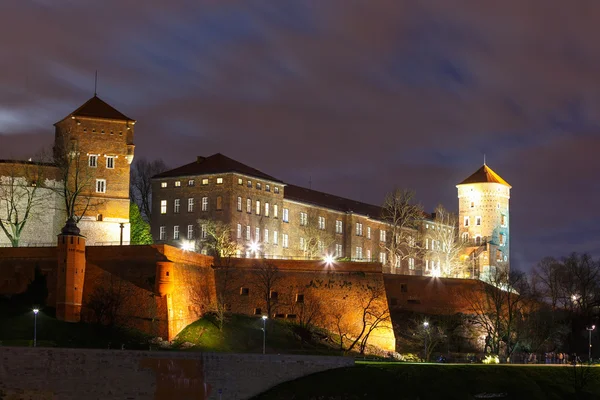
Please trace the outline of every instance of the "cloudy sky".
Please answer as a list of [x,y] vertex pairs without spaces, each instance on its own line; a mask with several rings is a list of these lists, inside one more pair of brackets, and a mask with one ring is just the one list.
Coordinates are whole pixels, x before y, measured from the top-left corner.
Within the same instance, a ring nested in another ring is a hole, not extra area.
[[270,0],[93,0],[3,0],[0,4],[0,158],[23,158],[52,143],[53,125],[93,95],[95,70],[99,71],[98,96],[136,120],[136,157],[162,158],[173,167],[189,162],[197,156],[220,152],[288,182],[320,190],[379,205],[393,187],[413,188],[428,211],[438,203],[457,209],[456,184],[480,167],[485,153],[489,165],[513,186],[511,202],[512,266],[526,269],[545,255],[566,255],[573,250],[600,255],[600,133],[600,3],[592,0],[507,0],[500,2],[469,0]]

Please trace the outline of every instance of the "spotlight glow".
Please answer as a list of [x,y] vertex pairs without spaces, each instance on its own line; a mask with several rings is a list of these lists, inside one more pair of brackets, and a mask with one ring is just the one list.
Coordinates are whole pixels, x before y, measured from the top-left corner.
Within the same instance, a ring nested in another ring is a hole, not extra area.
[[259,243],[255,242],[253,242],[249,244],[249,247],[250,251],[255,252],[259,251],[260,247]]
[[33,311],[33,313],[37,315],[39,311],[39,309],[35,308],[31,311]]
[[326,255],[324,258],[324,260],[327,265],[332,265],[335,260],[335,258],[334,257],[330,255]]
[[181,249],[184,251],[193,251],[194,249],[194,244],[191,242],[184,242],[183,244],[182,242]]

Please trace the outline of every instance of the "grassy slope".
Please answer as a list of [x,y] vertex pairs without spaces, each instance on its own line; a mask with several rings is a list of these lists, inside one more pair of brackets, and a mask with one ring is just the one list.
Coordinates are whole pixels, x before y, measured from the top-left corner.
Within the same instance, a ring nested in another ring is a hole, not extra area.
[[[213,319],[206,317],[187,326],[175,339],[175,347],[185,342],[189,342],[197,345],[190,350],[203,351],[228,352],[243,352],[258,353],[262,352],[263,340],[263,334],[262,330],[263,322],[260,318],[241,315],[230,315],[221,333]],[[280,320],[266,320],[266,353],[307,354],[339,354],[336,350],[324,344],[313,341],[303,342],[294,334],[292,325]]]
[[[254,398],[258,400],[287,399],[334,399],[338,400],[351,399],[412,399],[416,400],[441,399],[454,399],[461,400],[476,399],[475,395],[484,393],[505,394],[502,399],[552,400],[573,399],[600,399],[600,368],[579,368],[577,378],[572,367],[493,366],[483,365],[429,365],[407,364],[363,364],[352,367],[333,370],[315,374],[282,384]],[[576,392],[577,387],[581,388],[582,374],[588,377],[588,383],[584,391],[587,393]]]

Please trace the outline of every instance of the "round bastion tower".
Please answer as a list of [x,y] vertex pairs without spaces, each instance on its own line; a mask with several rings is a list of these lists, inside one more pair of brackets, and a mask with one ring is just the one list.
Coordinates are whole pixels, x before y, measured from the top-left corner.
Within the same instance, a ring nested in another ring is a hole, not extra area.
[[484,163],[481,168],[457,185],[459,205],[459,233],[462,240],[468,243],[467,251],[474,265],[473,270],[475,276],[483,277],[490,272],[490,267],[502,267],[508,269],[510,265],[510,244],[509,203],[511,186],[495,172]]

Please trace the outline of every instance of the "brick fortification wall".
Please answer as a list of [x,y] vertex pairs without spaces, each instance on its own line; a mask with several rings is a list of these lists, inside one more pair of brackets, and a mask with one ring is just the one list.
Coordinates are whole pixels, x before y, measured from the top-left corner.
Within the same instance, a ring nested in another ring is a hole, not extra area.
[[0,347],[0,396],[15,400],[36,399],[55,399],[59,400],[97,398],[106,399],[141,399],[160,400],[183,399],[247,399],[283,382],[325,370],[353,365],[353,360],[340,357],[230,354],[115,351],[80,349],[24,348]]

